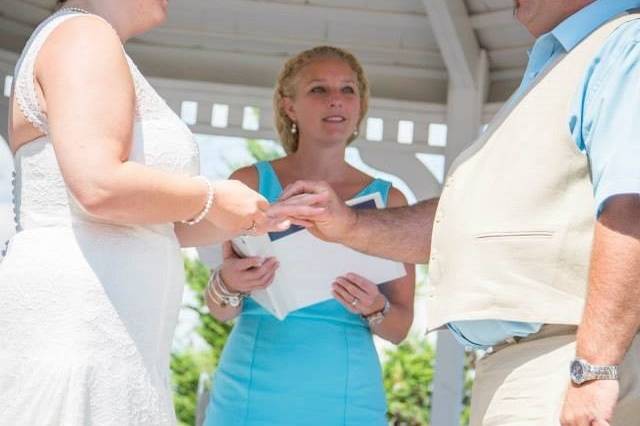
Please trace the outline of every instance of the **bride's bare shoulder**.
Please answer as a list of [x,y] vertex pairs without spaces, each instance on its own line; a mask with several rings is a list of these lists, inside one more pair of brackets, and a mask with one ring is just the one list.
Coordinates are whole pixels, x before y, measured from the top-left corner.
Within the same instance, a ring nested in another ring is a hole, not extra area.
[[43,44],[36,63],[36,69],[45,70],[63,65],[65,61],[69,61],[79,66],[89,63],[100,67],[100,62],[121,62],[125,60],[124,52],[121,41],[113,27],[103,19],[94,15],[78,15],[68,19],[56,26]]

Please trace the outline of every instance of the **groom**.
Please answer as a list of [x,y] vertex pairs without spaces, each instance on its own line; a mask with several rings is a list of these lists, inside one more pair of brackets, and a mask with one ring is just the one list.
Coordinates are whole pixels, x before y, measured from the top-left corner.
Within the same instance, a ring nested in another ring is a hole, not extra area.
[[[640,423],[640,293],[640,67],[640,15],[626,12],[640,6],[640,0],[519,0],[515,2],[517,18],[536,38],[521,86],[505,107],[507,112],[493,122],[483,136],[453,163],[440,199],[431,199],[406,208],[361,212],[346,208],[327,184],[319,182],[297,182],[285,190],[280,207],[302,220],[314,222],[310,230],[321,238],[345,244],[363,252],[407,262],[429,262],[430,279],[428,317],[429,331],[448,326],[463,344],[492,350],[478,364],[472,402],[472,425],[605,425],[628,426]],[[317,215],[304,215],[305,204],[320,199],[326,211]]]

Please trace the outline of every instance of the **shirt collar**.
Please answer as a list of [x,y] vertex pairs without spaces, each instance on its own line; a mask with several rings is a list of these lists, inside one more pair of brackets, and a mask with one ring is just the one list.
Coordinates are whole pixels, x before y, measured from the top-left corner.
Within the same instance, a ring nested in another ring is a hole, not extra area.
[[608,21],[628,10],[640,7],[640,0],[597,0],[567,18],[558,25],[549,33],[541,35],[540,38],[550,34],[554,37],[567,52],[570,51],[595,30]]

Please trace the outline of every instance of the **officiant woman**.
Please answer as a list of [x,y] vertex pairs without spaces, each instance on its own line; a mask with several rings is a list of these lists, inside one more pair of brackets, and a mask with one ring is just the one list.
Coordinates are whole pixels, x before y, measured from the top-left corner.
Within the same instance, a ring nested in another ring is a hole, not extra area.
[[[407,276],[378,287],[364,276],[352,274],[336,278],[333,284],[333,299],[292,312],[281,322],[244,294],[269,286],[278,272],[278,259],[239,258],[228,243],[224,244],[224,264],[214,272],[205,296],[212,315],[222,321],[237,319],[213,378],[213,385],[205,422],[206,426],[308,425],[386,426],[386,405],[380,366],[372,338],[373,333],[396,344],[406,337],[413,319],[415,271],[413,265],[406,265]],[[279,76],[274,96],[275,122],[282,144],[287,154],[284,158],[237,170],[230,176],[259,191],[270,202],[276,202],[285,186],[299,180],[316,180],[328,182],[344,200],[377,192],[388,207],[406,206],[405,197],[387,181],[376,179],[350,166],[345,160],[345,149],[357,136],[368,106],[369,85],[361,65],[351,53],[335,47],[321,46],[302,52],[286,62]]]

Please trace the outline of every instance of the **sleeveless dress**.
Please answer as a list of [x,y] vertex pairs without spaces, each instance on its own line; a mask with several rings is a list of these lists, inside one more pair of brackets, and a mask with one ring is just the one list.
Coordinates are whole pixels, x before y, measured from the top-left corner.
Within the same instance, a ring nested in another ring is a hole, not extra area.
[[[379,361],[368,326],[360,316],[351,313],[335,300],[325,301],[290,313],[283,321],[279,321],[251,299],[247,298],[223,351],[219,365],[212,378],[213,387],[205,421],[207,426],[386,426],[386,404]],[[270,203],[277,200],[283,190],[271,165],[265,161],[256,165],[259,176],[259,191]],[[376,179],[357,195],[380,192],[386,206],[391,183]]]
[[[83,211],[64,183],[47,130],[47,118],[39,108],[34,85],[34,64],[39,50],[53,30],[67,20],[80,15],[76,12],[62,11],[51,16],[35,30],[16,67],[14,97],[28,120],[43,132],[43,136],[21,147],[15,155],[14,205],[18,232],[9,242],[6,254],[0,265],[0,423],[8,425],[101,425],[172,425],[176,423],[168,377],[171,345],[183,293],[184,276],[181,252],[172,223],[146,226],[112,224],[95,219]],[[175,174],[194,175],[199,172],[197,147],[189,130],[152,88],[127,56],[135,86],[136,104],[132,150],[128,160]]]

